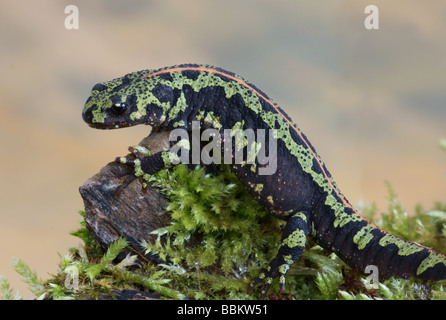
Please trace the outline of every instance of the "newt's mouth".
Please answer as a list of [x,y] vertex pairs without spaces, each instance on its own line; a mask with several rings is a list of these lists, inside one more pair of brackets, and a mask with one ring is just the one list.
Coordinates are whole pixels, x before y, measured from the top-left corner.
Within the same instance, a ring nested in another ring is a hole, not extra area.
[[98,108],[96,104],[92,105],[87,102],[82,113],[82,118],[90,127],[100,129],[112,129],[126,127],[130,125],[127,121],[123,121],[123,119],[114,119],[107,114],[102,108]]
[[86,121],[89,126],[96,129],[99,129],[108,130],[128,127],[132,126],[127,122],[114,122],[98,123],[90,122]]

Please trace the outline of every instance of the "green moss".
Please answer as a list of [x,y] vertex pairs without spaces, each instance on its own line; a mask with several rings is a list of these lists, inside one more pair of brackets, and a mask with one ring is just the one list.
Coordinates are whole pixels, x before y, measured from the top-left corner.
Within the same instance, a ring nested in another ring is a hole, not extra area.
[[[207,285],[212,295],[204,294],[208,298],[220,298],[231,296],[244,295],[251,277],[251,271],[256,270],[265,265],[272,259],[277,251],[281,235],[280,228],[282,222],[272,216],[252,198],[238,180],[226,166],[221,167],[217,175],[205,173],[203,168],[198,167],[191,171],[185,165],[179,165],[170,170],[164,170],[151,177],[151,183],[161,188],[169,200],[168,210],[171,214],[171,224],[154,232],[158,236],[155,244],[143,243],[148,252],[154,252],[174,266],[178,266],[191,272],[176,276],[187,277],[190,282],[188,288],[199,288],[201,292]],[[198,293],[193,292],[193,298]]]
[[[154,232],[157,236],[155,244],[143,243],[147,250],[158,254],[166,262],[156,265],[148,265],[137,268],[135,257],[130,255],[118,263],[113,260],[127,245],[124,239],[117,241],[105,253],[98,247],[85,227],[83,216],[80,221],[80,228],[72,233],[84,241],[84,245],[78,248],[70,249],[68,254],[62,256],[57,273],[44,282],[21,260],[15,259],[13,264],[38,299],[81,299],[85,297],[96,298],[103,292],[113,296],[113,291],[126,289],[154,291],[162,297],[179,299],[186,297],[197,299],[251,299],[257,297],[262,287],[258,285],[250,296],[245,293],[250,283],[275,255],[280,241],[282,222],[266,212],[246,191],[234,175],[225,167],[221,167],[217,175],[206,174],[201,167],[191,171],[181,165],[169,170],[164,170],[151,177],[151,183],[161,188],[169,201],[168,209],[172,218],[169,225]],[[365,288],[365,278],[358,275],[348,278],[352,271],[334,254],[326,251],[309,241],[303,257],[289,271],[286,278],[286,293],[280,297],[293,299],[446,299],[445,280],[426,284],[414,279],[406,280],[393,278],[380,283],[378,289],[372,291]],[[388,196],[388,212],[380,213],[374,204],[358,208],[361,214],[371,221],[392,233],[435,249],[446,253],[446,203],[437,202],[429,211],[418,205],[414,215],[409,215],[398,201],[391,184],[387,184]],[[21,298],[18,293],[14,295],[5,279],[0,277],[0,298],[7,299]],[[279,286],[276,278],[270,289],[270,298],[278,298]]]

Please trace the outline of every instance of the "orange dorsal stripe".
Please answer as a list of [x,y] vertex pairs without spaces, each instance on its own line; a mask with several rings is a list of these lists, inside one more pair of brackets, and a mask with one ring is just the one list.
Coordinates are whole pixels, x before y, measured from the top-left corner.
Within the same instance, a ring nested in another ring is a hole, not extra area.
[[[262,94],[255,89],[244,81],[236,77],[214,69],[207,67],[175,67],[159,71],[141,77],[138,79],[146,78],[150,78],[162,74],[174,72],[179,72],[188,70],[206,72],[220,75],[230,79],[242,85],[255,93],[272,107],[282,116],[289,125],[298,135],[305,144],[307,148],[311,153],[318,164],[324,176],[332,189],[336,194],[340,198],[344,205],[352,210],[358,215],[360,214],[345,200],[343,196],[339,194],[328,175],[324,168],[308,143],[294,125],[284,115],[277,107],[273,102],[268,99]],[[360,216],[364,219],[366,218]]]
[[[154,73],[143,76],[138,79],[149,78],[157,75],[174,72],[179,72],[188,70],[206,72],[220,75],[235,81],[240,84],[254,92],[265,101],[279,113],[286,121],[290,126],[298,135],[305,144],[310,151],[314,158],[318,164],[324,176],[332,189],[341,200],[345,206],[351,209],[355,214],[359,216],[367,222],[383,232],[383,233],[388,234],[385,230],[373,223],[369,221],[361,215],[347,202],[343,196],[338,193],[327,173],[305,138],[302,135],[297,129],[284,115],[277,107],[273,102],[268,99],[254,88],[241,79],[236,77],[214,69],[207,67],[173,67],[173,68],[161,70]],[[408,242],[418,247],[421,247],[431,252],[438,253],[432,249],[422,246],[416,243]],[[403,240],[407,242],[409,241]],[[440,255],[444,255],[440,253]]]

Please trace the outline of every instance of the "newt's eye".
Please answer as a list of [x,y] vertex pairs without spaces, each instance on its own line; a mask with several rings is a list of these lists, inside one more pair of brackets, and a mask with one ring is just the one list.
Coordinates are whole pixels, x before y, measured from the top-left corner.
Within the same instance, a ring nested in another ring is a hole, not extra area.
[[116,103],[112,105],[111,110],[114,114],[119,115],[121,115],[127,110],[128,106],[126,103]]

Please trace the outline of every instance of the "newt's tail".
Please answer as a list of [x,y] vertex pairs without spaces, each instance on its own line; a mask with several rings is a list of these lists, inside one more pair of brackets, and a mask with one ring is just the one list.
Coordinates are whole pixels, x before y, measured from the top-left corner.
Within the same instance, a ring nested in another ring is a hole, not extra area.
[[[357,220],[337,227],[332,224],[319,225],[317,230],[323,230],[323,235],[316,236],[316,241],[320,242],[322,246],[332,250],[343,260],[352,267],[359,271],[364,273],[367,266],[371,265],[377,267],[379,274],[380,280],[386,279],[393,276],[404,278],[415,277],[425,280],[441,280],[446,279],[446,256],[426,247],[404,240],[381,229],[355,213]],[[322,219],[318,222],[324,224]]]
[[379,231],[375,232],[378,234],[373,241],[376,245],[372,245],[368,251],[363,253],[363,259],[367,264],[376,265],[380,275],[380,279],[385,279],[393,276],[397,276],[403,278],[416,277],[425,280],[439,280],[446,279],[446,256],[431,249],[405,240],[374,227]]

